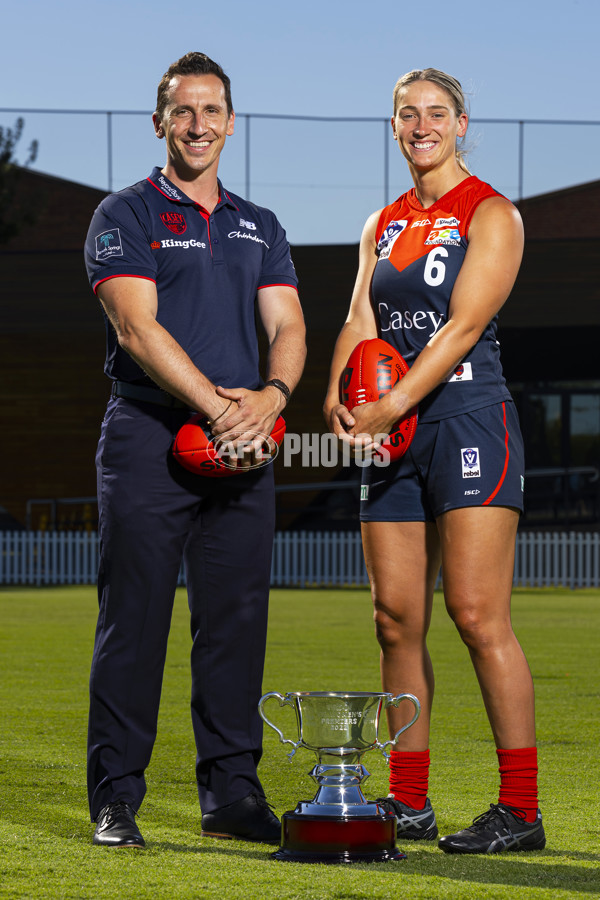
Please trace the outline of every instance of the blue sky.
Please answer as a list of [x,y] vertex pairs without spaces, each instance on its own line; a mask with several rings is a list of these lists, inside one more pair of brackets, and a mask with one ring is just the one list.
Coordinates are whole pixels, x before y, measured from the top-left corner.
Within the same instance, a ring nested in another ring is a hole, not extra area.
[[[65,0],[52,4],[31,1],[12,4],[4,11],[1,60],[2,107],[107,110],[153,110],[157,81],[171,62],[190,49],[202,50],[220,62],[231,77],[236,112],[318,116],[389,117],[393,85],[398,76],[412,68],[439,67],[458,77],[469,95],[472,118],[600,120],[597,38],[600,28],[599,0],[523,0],[408,3],[380,4],[335,0],[194,2]],[[255,118],[251,124],[251,200],[276,210],[294,243],[356,242],[366,215],[411,186],[402,159],[380,123],[280,122]],[[36,169],[107,188],[106,117],[27,114],[25,140],[37,138],[41,144]],[[600,126],[526,126],[525,135],[524,195],[531,195],[600,177]],[[149,117],[117,117],[113,121],[113,185],[116,190],[145,176],[151,167],[164,163],[164,145],[156,142]],[[470,127],[471,169],[512,198],[517,195],[517,126],[477,125]],[[245,120],[242,116],[222,158],[221,177],[231,190],[245,193]],[[383,197],[383,159],[386,140],[390,157],[390,197]],[[0,125],[10,125],[16,116],[0,112]]]

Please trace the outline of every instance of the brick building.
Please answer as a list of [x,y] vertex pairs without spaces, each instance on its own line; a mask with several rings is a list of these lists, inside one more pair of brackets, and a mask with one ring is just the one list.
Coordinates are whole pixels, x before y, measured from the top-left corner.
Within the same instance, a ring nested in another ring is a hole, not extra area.
[[[40,525],[40,516],[52,516],[51,506],[29,501],[84,498],[95,495],[94,451],[110,385],[103,374],[104,332],[100,308],[87,283],[81,250],[90,219],[105,192],[23,169],[19,191],[20,201],[37,209],[37,221],[0,249],[2,296],[0,304],[0,505],[20,524]],[[525,223],[526,247],[523,265],[514,291],[500,315],[500,334],[505,372],[520,408],[527,447],[528,468],[555,473],[536,476],[531,521],[550,524],[597,523],[599,518],[598,483],[581,471],[600,466],[600,371],[597,348],[600,342],[600,214],[600,185],[599,181],[520,201],[519,206]],[[309,351],[305,375],[286,414],[289,432],[323,432],[321,410],[333,344],[344,320],[358,262],[357,245],[293,247],[308,330]],[[311,525],[321,520],[326,507],[341,522],[347,522],[348,514],[342,491],[322,493],[280,493],[281,522],[288,526],[309,502],[311,512],[298,521]],[[324,482],[331,478],[335,469],[284,467],[281,457],[276,462],[279,484]],[[64,502],[57,507],[67,526],[81,527],[90,512]]]

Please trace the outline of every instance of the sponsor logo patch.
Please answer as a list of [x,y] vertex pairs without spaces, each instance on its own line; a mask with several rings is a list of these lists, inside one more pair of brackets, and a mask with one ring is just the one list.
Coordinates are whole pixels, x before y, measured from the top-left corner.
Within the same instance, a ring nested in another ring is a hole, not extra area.
[[162,190],[169,196],[177,200],[182,200],[182,195],[161,175],[158,180]]
[[452,374],[452,375],[447,378],[448,383],[454,382],[471,381],[473,380],[472,367],[472,363],[468,362],[458,366]]
[[206,243],[198,241],[194,239],[184,240],[185,241],[170,239],[162,239],[159,245],[163,248],[180,248],[186,250],[192,248],[206,249]]
[[425,242],[425,245],[437,245],[441,244],[448,245],[460,245],[460,234],[458,228],[454,227],[443,227],[445,228],[434,229],[430,232]]
[[160,214],[161,222],[172,232],[179,235],[184,233],[187,229],[187,223],[182,213],[168,211]]
[[259,244],[262,244],[268,248],[266,249],[270,249],[268,244],[262,239],[253,234],[249,234],[245,232],[235,231],[230,231],[227,237],[231,239],[235,238],[239,238],[249,240]]
[[434,224],[434,228],[438,229],[445,228],[457,228],[461,221],[453,217],[447,218],[437,218]]
[[96,259],[100,261],[113,256],[123,256],[123,251],[119,227],[106,231],[95,237],[96,251]]
[[361,488],[360,499],[361,501],[366,500],[368,500],[369,490],[369,485],[362,485]]
[[481,470],[479,450],[478,448],[463,448],[461,451],[462,477],[465,478],[481,477]]
[[380,323],[382,332],[393,331],[402,329],[409,330],[413,328],[417,330],[427,330],[427,337],[431,338],[445,322],[445,319],[433,310],[419,310],[412,312],[408,310],[391,310],[386,302],[380,302],[379,307]]
[[378,256],[380,260],[385,259],[389,257],[394,244],[397,239],[407,226],[407,220],[394,220],[389,223],[380,237],[377,247]]
[[256,230],[256,224],[252,222],[241,219],[240,218],[239,227],[241,227],[246,228],[250,230]]

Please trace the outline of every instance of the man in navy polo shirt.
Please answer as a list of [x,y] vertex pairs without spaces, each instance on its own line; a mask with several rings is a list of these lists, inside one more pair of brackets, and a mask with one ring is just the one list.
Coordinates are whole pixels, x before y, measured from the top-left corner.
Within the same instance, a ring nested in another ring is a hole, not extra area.
[[[100,524],[99,613],[91,675],[88,745],[88,785],[91,819],[97,823],[93,843],[109,846],[143,847],[145,843],[134,819],[146,791],[144,774],[153,748],[174,593],[182,561],[185,565],[192,630],[192,720],[197,749],[196,771],[204,835],[278,843],[281,825],[267,803],[257,773],[263,734],[257,710],[262,684],[274,515],[273,467],[249,468],[228,478],[212,479],[186,472],[171,456],[172,439],[193,410],[209,418],[213,435],[269,433],[301,376],[305,355],[305,331],[287,239],[274,214],[225,191],[217,177],[220,154],[235,125],[229,79],[220,67],[202,53],[189,53],[172,65],[161,79],[153,121],[157,137],[166,139],[167,163],[144,180],[105,199],[94,214],[86,244],[86,263],[91,283],[104,308],[107,330],[106,372],[113,382],[97,454]],[[255,309],[266,332],[269,344],[265,383],[259,375]]]

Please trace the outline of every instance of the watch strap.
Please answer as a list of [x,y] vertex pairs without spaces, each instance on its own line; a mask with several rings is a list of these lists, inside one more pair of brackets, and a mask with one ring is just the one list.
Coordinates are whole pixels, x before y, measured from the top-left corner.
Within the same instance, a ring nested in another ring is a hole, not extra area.
[[270,385],[278,389],[283,395],[287,403],[291,396],[291,391],[289,387],[282,381],[278,379],[270,379],[265,383],[265,387]]

